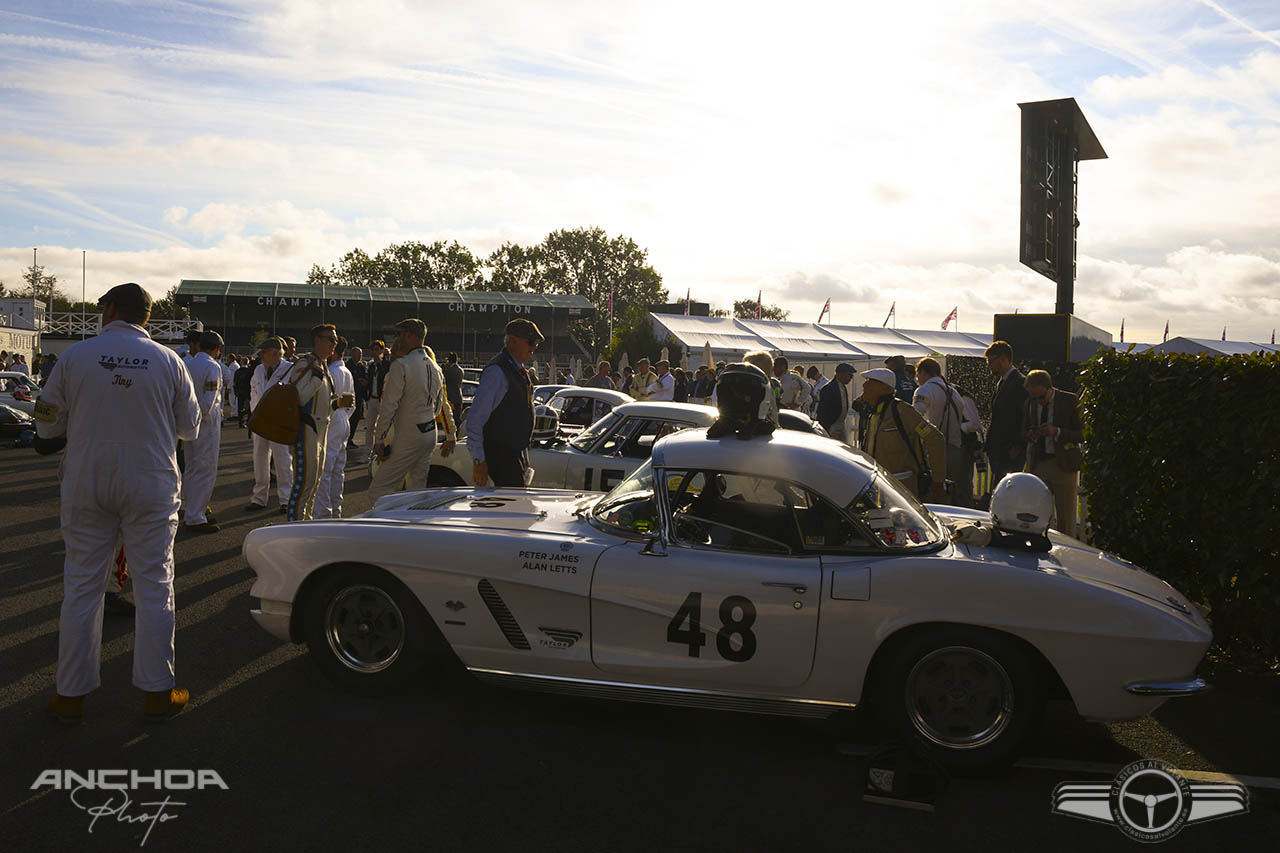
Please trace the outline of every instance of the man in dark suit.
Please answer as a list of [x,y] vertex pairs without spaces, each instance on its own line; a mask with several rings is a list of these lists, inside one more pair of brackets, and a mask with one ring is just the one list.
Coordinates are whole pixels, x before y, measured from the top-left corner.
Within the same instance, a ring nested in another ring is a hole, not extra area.
[[987,434],[986,451],[991,469],[991,484],[993,489],[1006,474],[1023,470],[1026,459],[1026,443],[1023,434],[1023,415],[1028,393],[1024,386],[1025,376],[1012,365],[1013,348],[1006,341],[995,341],[984,351],[991,374],[1000,378],[992,403],[990,427]]
[[836,367],[834,380],[824,385],[819,395],[817,419],[831,437],[844,441],[852,446],[856,446],[856,437],[847,434],[847,417],[850,410],[850,382],[854,374],[854,369],[850,364],[842,363]]
[[1075,537],[1077,511],[1078,471],[1081,456],[1079,446],[1084,436],[1078,396],[1053,387],[1051,374],[1042,370],[1033,370],[1028,373],[1025,385],[1028,395],[1024,408],[1023,435],[1029,449],[1028,470],[1047,484],[1054,496],[1057,521],[1053,528]]

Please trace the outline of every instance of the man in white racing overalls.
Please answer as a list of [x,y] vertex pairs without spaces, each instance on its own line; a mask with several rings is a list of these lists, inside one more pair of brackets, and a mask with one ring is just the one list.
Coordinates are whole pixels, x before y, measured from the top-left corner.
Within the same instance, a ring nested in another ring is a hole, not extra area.
[[[293,475],[291,446],[274,442],[256,433],[252,433],[254,484],[251,502],[245,507],[246,511],[259,511],[267,507],[269,500],[271,467],[274,462],[280,511],[286,512]],[[250,387],[250,411],[254,410],[267,390],[286,378],[293,365],[282,358],[284,343],[278,336],[266,337],[259,346],[261,361],[253,370]]]
[[[374,452],[382,460],[369,487],[370,495],[375,502],[380,497],[400,489],[407,476],[411,488],[425,487],[431,459],[437,440],[437,416],[441,410],[444,397],[443,373],[425,349],[426,326],[419,318],[409,318],[397,324],[397,347],[406,351],[404,355],[394,360],[388,372],[376,423]],[[388,445],[387,436],[394,426],[394,437]]]
[[355,381],[353,375],[342,359],[346,349],[347,339],[340,336],[334,351],[330,354],[328,367],[340,402],[332,415],[326,437],[323,469],[316,495],[313,517],[318,518],[340,518],[345,480],[345,468],[347,460],[347,443],[350,436],[350,419],[355,403]]
[[99,686],[104,593],[120,540],[128,556],[137,604],[132,683],[146,692],[146,719],[160,721],[184,709],[189,699],[188,691],[174,688],[174,642],[173,543],[178,524],[179,477],[175,453],[177,441],[195,439],[200,425],[200,411],[188,371],[177,353],[152,341],[145,328],[152,300],[139,285],[131,283],[115,286],[99,300],[104,309],[101,334],[72,345],[59,360],[37,403],[37,451],[50,454],[65,446],[61,482],[61,524],[65,546],[64,593],[60,618],[56,690],[48,709],[64,723],[80,722],[84,696]]
[[296,387],[299,396],[300,424],[292,455],[294,476],[287,509],[287,520],[312,519],[315,494],[323,469],[326,436],[331,415],[338,402],[331,374],[327,368],[327,362],[337,343],[336,327],[331,324],[320,324],[311,329],[314,352],[298,358],[290,372],[288,381]]
[[201,411],[201,424],[198,436],[185,444],[185,468],[182,479],[182,502],[185,509],[185,525],[188,532],[213,533],[220,529],[215,520],[206,516],[216,480],[220,448],[223,396],[223,367],[217,359],[223,343],[219,333],[207,330],[201,333],[198,353],[186,360],[186,368],[190,373]]

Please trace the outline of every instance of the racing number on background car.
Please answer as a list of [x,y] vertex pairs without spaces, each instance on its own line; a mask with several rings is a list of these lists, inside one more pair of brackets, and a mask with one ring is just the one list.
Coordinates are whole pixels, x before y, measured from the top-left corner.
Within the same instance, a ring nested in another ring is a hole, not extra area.
[[[722,658],[734,662],[744,662],[750,660],[756,651],[757,641],[751,628],[756,618],[756,610],[752,601],[746,597],[734,595],[724,599],[718,608],[721,627],[716,636],[716,648]],[[706,642],[706,633],[700,630],[702,596],[701,592],[690,592],[667,626],[667,642],[687,645],[689,657],[700,657],[700,649]],[[733,648],[732,638],[735,634],[741,638],[740,649]],[[738,609],[742,612],[740,618],[734,615]],[[689,627],[684,629],[686,621]]]

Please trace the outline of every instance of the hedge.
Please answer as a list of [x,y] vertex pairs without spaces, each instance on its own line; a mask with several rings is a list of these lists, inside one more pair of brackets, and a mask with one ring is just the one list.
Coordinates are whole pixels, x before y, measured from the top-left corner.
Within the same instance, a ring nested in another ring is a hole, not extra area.
[[1085,365],[1080,374],[1087,450],[1081,481],[1088,496],[1093,545],[1121,555],[1162,578],[1192,599],[1210,605],[1216,644],[1236,663],[1247,667],[1274,667],[1280,656],[1280,354],[1220,357],[1103,352]]

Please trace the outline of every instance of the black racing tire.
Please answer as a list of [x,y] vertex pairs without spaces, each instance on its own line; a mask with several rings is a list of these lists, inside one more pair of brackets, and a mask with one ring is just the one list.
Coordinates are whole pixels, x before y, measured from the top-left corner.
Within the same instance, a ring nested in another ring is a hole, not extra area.
[[426,485],[430,487],[455,487],[467,485],[461,477],[451,469],[442,465],[432,465],[429,470]]
[[430,617],[411,593],[397,580],[383,571],[366,566],[350,566],[337,570],[324,579],[308,598],[305,637],[311,656],[323,674],[339,688],[357,693],[377,695],[402,689],[423,673],[432,651]]
[[1001,769],[1014,761],[1039,722],[1044,703],[1044,682],[1037,659],[1017,640],[995,632],[962,626],[936,628],[915,634],[891,648],[874,701],[880,722],[894,734],[900,734],[950,772],[975,774]]

